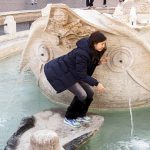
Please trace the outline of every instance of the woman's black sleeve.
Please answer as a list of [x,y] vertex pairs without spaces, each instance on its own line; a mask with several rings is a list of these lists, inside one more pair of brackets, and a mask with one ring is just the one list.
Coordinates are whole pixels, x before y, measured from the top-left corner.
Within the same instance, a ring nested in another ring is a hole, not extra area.
[[88,75],[87,74],[87,68],[88,62],[88,58],[83,55],[77,55],[76,60],[76,71],[78,80],[83,81],[87,83],[92,86],[97,86],[99,82],[94,78]]

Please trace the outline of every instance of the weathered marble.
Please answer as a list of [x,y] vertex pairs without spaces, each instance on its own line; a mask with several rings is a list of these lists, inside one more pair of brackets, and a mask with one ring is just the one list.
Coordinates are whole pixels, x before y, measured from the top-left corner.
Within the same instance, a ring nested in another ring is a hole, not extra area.
[[21,45],[24,45],[26,43],[29,32],[30,31],[20,31],[22,32],[17,32],[14,34],[8,34],[1,36],[0,37],[0,59],[3,59],[10,56],[14,54],[22,51],[23,50],[23,46]]
[[123,22],[128,23],[130,22],[130,19],[131,15],[130,17],[131,7],[133,10],[133,6],[136,11],[137,15],[137,25],[139,25],[146,26],[150,24],[150,1],[148,0],[126,0],[124,3],[120,4],[117,5],[119,6],[115,8],[121,7],[120,8],[120,9],[115,10],[114,15],[115,16]]
[[29,116],[31,117],[26,117],[22,119],[20,124],[16,132],[11,136],[7,142],[7,144],[4,149],[5,150],[16,150],[17,147],[19,143],[19,140],[23,133],[30,129],[30,128],[34,127],[35,121],[35,117],[33,116]]
[[55,109],[51,110],[46,110],[38,113],[31,117],[23,119],[18,129],[12,136],[8,141],[5,150],[41,150],[41,146],[43,150],[64,150],[62,149],[71,150],[75,150],[81,144],[87,140],[90,137],[97,131],[99,130],[103,123],[104,119],[103,117],[97,115],[91,114],[89,115],[92,119],[90,123],[88,124],[83,124],[82,127],[78,128],[74,128],[67,125],[63,122],[64,118],[65,111],[61,109]]
[[64,150],[61,145],[59,139],[59,138],[56,132],[49,130],[39,130],[33,133],[32,134],[30,138],[30,146],[29,150]]
[[4,23],[4,32],[7,34],[15,34],[16,32],[16,21],[15,21],[13,16],[6,16]]
[[15,21],[17,22],[15,23],[20,23],[27,22],[32,21],[30,22],[34,21],[40,17],[41,17],[41,11],[39,10],[22,10],[20,11],[16,11],[2,12],[0,14],[0,25],[4,25],[4,22],[6,17],[11,15],[12,16],[13,16]]
[[102,14],[95,10],[91,10],[71,9],[63,4],[50,4],[49,7],[49,15],[40,18],[33,23],[31,28],[30,33],[27,44],[22,54],[22,59],[20,67],[22,71],[23,71],[29,68],[32,70],[37,80],[37,82],[43,93],[48,96],[51,101],[67,105],[71,102],[73,95],[69,92],[67,90],[57,95],[55,91],[51,86],[46,79],[43,71],[43,67],[46,62],[67,53],[75,47],[76,41],[83,37],[87,36],[94,31],[99,30],[104,33],[107,37],[107,52],[103,55],[109,56],[110,60],[107,64],[98,66],[93,76],[99,80],[106,88],[106,92],[104,94],[100,94],[95,91],[94,101],[90,107],[97,108],[109,108],[128,107],[128,100],[130,96],[132,106],[141,106],[146,105],[150,103],[150,46],[149,42],[150,42],[149,34],[150,30],[150,26],[140,26],[136,28],[133,28],[119,19],[117,19],[108,14]]

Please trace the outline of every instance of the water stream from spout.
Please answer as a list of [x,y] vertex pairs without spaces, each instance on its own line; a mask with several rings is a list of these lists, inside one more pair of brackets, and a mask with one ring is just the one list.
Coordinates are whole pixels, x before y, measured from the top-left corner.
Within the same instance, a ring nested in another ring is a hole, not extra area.
[[126,87],[128,87],[127,90],[127,96],[129,107],[130,117],[131,129],[131,133],[130,131],[131,135],[131,139],[133,137],[134,127],[133,117],[132,108],[132,104],[131,103],[132,101],[130,93],[131,91],[130,90],[130,86],[129,82],[127,78],[128,78],[128,74],[126,70]]
[[118,142],[119,148],[116,148],[118,150],[120,147],[122,150],[122,148],[126,150],[149,150],[150,148],[150,142],[144,139],[142,139],[138,137],[133,135],[134,133],[134,123],[133,119],[132,104],[131,92],[130,87],[131,85],[129,81],[128,76],[127,67],[126,69],[124,65],[122,65],[125,75],[125,83],[127,95],[126,95],[128,100],[129,108],[130,117],[131,129],[129,141],[120,141]]
[[130,112],[131,124],[131,138],[133,135],[134,128],[133,117],[132,110],[131,101],[131,97],[129,97],[129,108]]
[[132,101],[130,93],[130,84],[128,79],[128,75],[127,68],[126,69],[124,65],[122,65],[123,68],[125,72],[125,85],[127,88],[126,87],[127,93],[127,97],[129,106],[130,118],[131,126],[131,130],[130,134],[131,132],[131,137],[133,137],[134,127],[133,117],[132,108],[132,104],[131,103]]

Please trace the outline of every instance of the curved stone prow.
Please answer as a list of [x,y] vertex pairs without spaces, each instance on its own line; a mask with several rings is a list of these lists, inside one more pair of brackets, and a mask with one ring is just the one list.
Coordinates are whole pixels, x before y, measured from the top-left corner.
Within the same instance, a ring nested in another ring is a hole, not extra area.
[[[42,90],[44,94],[48,96],[51,101],[67,105],[71,102],[73,95],[69,92],[67,90],[57,95],[56,92],[48,82],[45,76],[44,71],[44,65],[49,61],[60,56],[65,54],[71,50],[76,47],[76,42],[80,39],[84,37],[88,36],[94,31],[98,30],[105,34],[107,38],[107,50],[104,55],[111,57],[107,64],[98,66],[94,73],[95,78],[103,83],[106,89],[106,93],[101,95],[95,91],[94,100],[91,106],[92,107],[96,108],[100,107],[105,108],[128,107],[128,98],[130,97],[132,100],[132,106],[142,106],[146,104],[150,104],[150,61],[150,43],[149,32],[150,26],[142,26],[135,28],[133,28],[126,23],[120,20],[115,18],[108,14],[102,14],[95,10],[90,10],[72,9],[67,6],[63,4],[49,4],[45,10],[47,11],[44,16],[35,21],[32,25],[29,38],[26,46],[22,54],[21,69],[25,68],[25,66],[29,67],[33,72],[37,80],[39,86]],[[127,1],[124,5],[127,5]],[[129,88],[126,88],[128,84]]]

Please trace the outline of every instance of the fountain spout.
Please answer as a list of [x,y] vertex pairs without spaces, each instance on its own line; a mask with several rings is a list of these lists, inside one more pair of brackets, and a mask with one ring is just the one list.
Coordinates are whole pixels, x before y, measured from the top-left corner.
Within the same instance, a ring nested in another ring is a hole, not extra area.
[[130,12],[129,18],[129,22],[131,26],[135,27],[137,23],[137,17],[136,8],[133,6],[132,5]]

